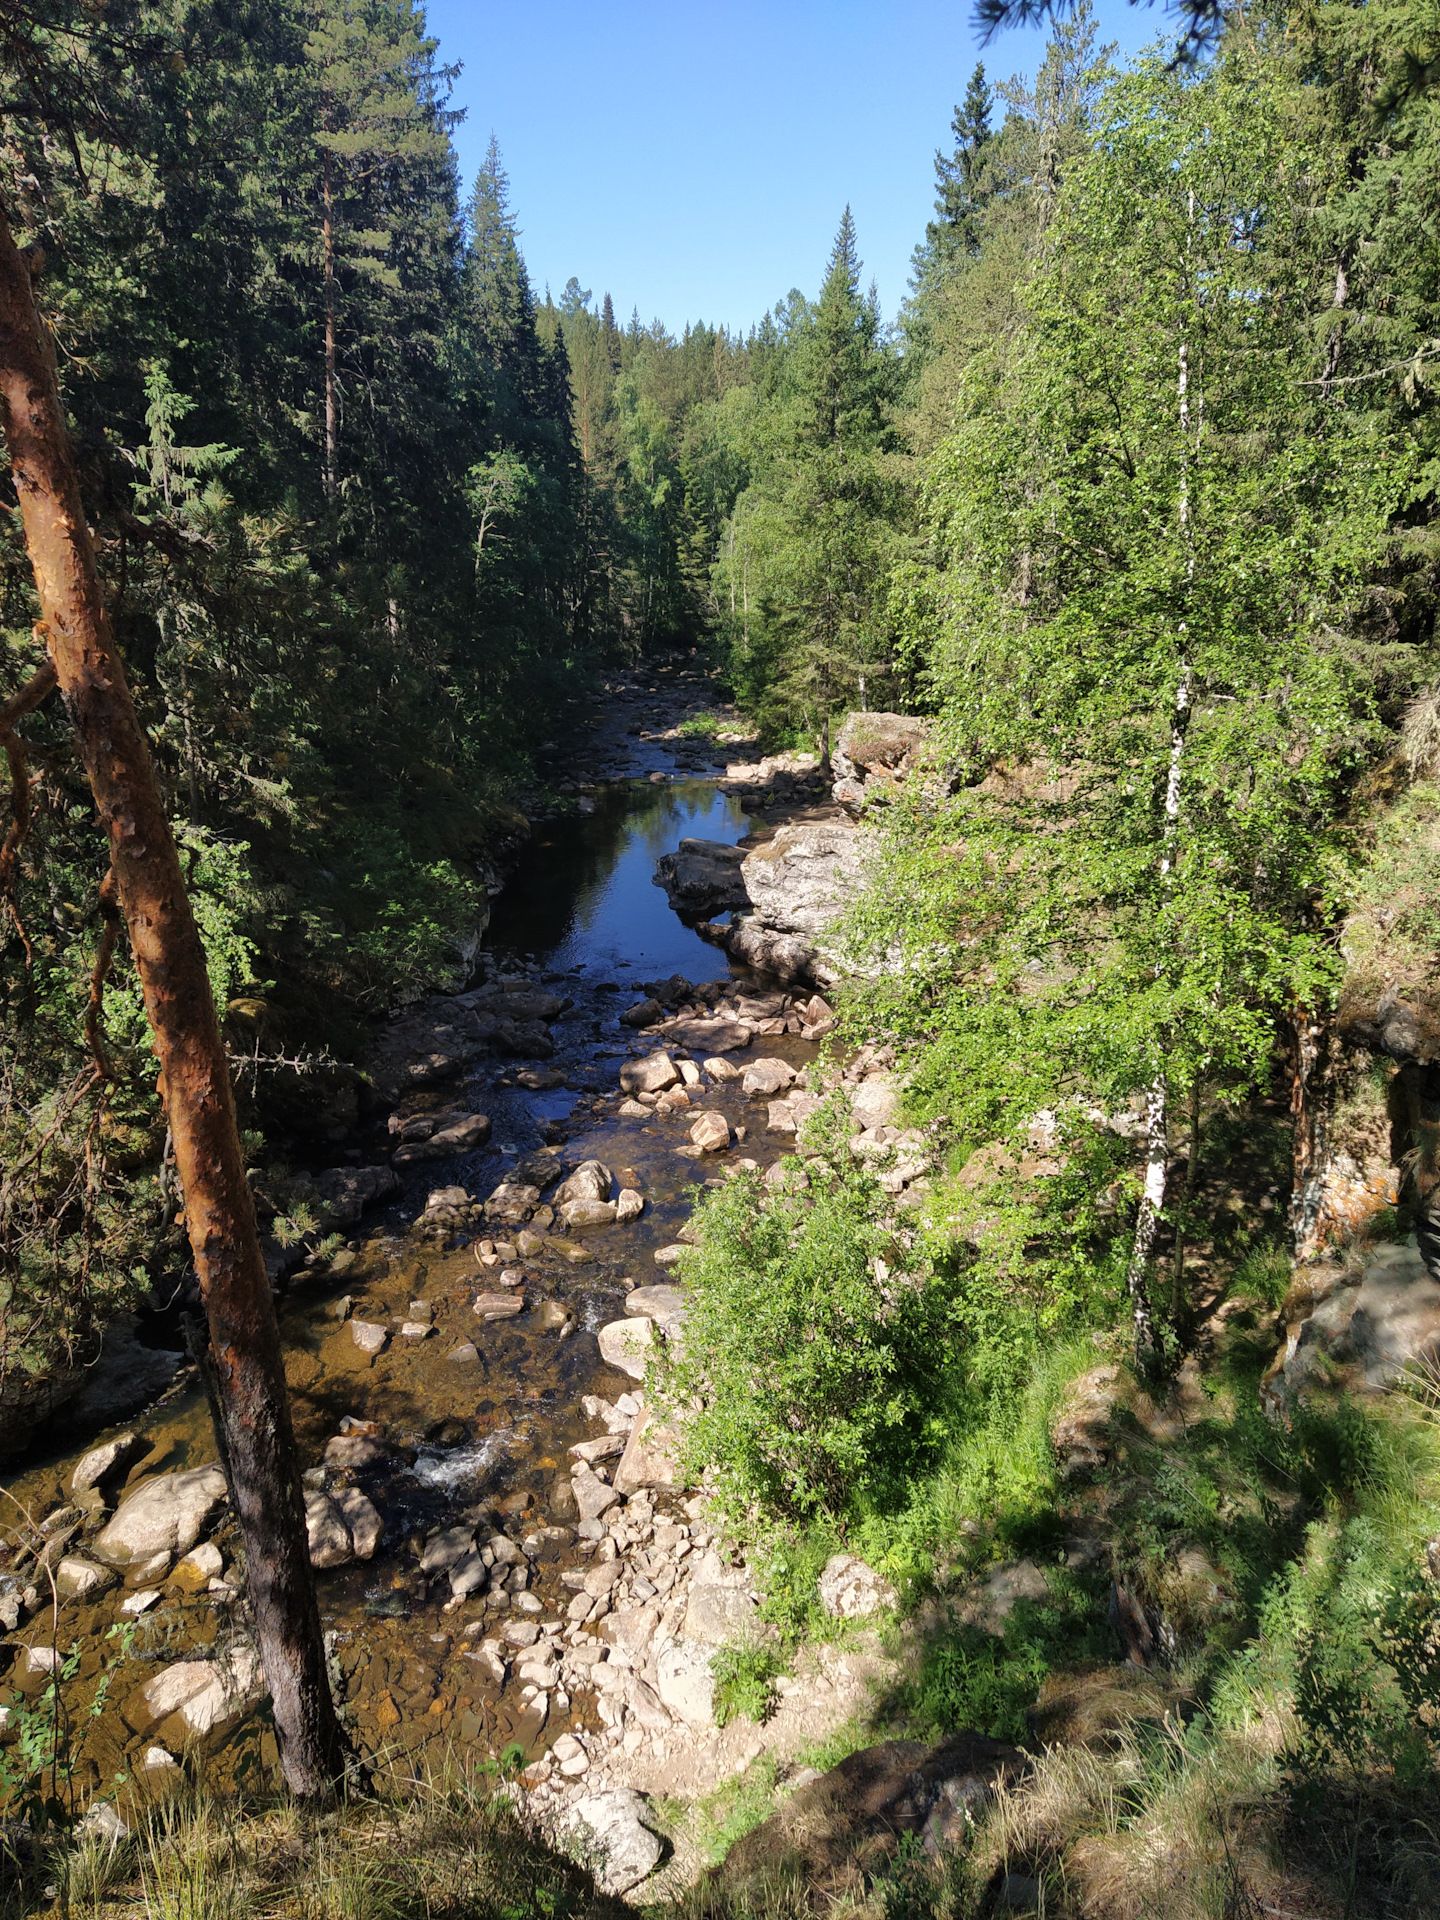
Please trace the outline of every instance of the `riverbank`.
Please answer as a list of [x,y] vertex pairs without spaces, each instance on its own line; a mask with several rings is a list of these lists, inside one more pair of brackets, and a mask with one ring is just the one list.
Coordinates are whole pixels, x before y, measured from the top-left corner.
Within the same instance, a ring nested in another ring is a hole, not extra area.
[[[627,1436],[645,1423],[642,1371],[613,1327],[664,1340],[684,1314],[666,1274],[696,1186],[771,1166],[794,1139],[795,1107],[829,1012],[730,963],[674,915],[653,877],[658,858],[687,837],[740,842],[805,809],[807,770],[736,762],[746,743],[685,732],[698,707],[714,732],[710,683],[663,666],[641,684],[614,684],[552,818],[536,822],[527,859],[495,901],[489,949],[466,992],[423,1002],[381,1023],[367,1065],[376,1100],[326,1167],[261,1171],[256,1192],[267,1221],[326,1624],[352,1740],[369,1763],[424,1765],[457,1746],[487,1760],[514,1746],[537,1765],[527,1782],[553,1813],[586,1782],[653,1788],[663,1775],[704,1793],[755,1756],[749,1733],[715,1728],[708,1655],[757,1604],[757,1575],[705,1522],[703,1504]],[[9,1481],[18,1513],[0,1583],[13,1630],[6,1644],[18,1729],[44,1708],[57,1660],[74,1666],[62,1689],[75,1737],[64,1756],[67,1801],[79,1812],[123,1774],[122,1802],[192,1762],[223,1786],[250,1746],[268,1762],[268,1735],[247,1732],[259,1682],[246,1647],[244,1580],[223,1498],[205,1476],[214,1452],[204,1403],[177,1348],[154,1347],[168,1390],[124,1425],[76,1426]],[[823,1713],[798,1710],[766,1737],[778,1754],[815,1744],[860,1704],[864,1681],[843,1659]],[[286,1246],[275,1230],[307,1206],[346,1242]]]

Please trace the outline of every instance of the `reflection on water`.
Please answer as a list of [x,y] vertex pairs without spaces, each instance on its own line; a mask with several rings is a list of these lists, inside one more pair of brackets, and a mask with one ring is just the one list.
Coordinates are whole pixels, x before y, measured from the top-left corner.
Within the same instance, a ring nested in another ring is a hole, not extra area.
[[594,815],[560,819],[541,826],[528,846],[524,860],[495,904],[489,939],[495,952],[532,954],[558,971],[584,966],[603,971],[629,963],[645,978],[680,971],[695,982],[728,977],[726,958],[681,923],[652,879],[658,859],[686,836],[736,844],[750,825],[737,799],[698,779],[672,785],[619,788],[597,796]]

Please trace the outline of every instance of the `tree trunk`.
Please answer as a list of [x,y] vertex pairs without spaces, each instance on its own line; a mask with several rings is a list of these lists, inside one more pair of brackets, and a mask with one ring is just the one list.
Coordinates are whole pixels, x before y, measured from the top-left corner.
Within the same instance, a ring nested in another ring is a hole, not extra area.
[[53,350],[36,307],[27,268],[0,213],[0,410],[40,604],[46,643],[106,834],[156,1054],[220,1391],[235,1507],[242,1531],[260,1655],[271,1691],[284,1775],[295,1794],[309,1799],[329,1793],[343,1776],[343,1746],[329,1689],[275,1312],[239,1143],[232,1085],[199,937],[173,837],[107,617],[58,391]]
[[324,465],[324,489],[327,499],[333,501],[337,486],[338,432],[336,389],[336,282],[334,256],[332,157],[327,147],[324,158],[322,231],[325,317],[324,363],[325,460]]

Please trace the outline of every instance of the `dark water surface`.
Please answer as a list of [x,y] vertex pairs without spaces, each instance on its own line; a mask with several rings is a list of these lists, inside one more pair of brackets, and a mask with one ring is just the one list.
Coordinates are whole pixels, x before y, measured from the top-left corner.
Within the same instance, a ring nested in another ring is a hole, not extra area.
[[499,955],[529,955],[557,972],[580,968],[603,975],[628,967],[636,980],[681,972],[696,983],[729,977],[726,957],[682,924],[653,880],[657,860],[687,836],[737,844],[750,825],[736,798],[697,778],[659,786],[647,783],[611,788],[596,796],[593,815],[561,818],[541,826],[527,845],[521,866],[495,902],[488,945]]

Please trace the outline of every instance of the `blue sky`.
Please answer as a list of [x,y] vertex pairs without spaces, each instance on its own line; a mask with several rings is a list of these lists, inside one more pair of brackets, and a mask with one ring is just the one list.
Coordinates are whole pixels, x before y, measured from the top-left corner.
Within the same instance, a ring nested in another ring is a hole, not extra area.
[[[599,298],[609,288],[622,320],[637,306],[644,322],[658,317],[675,331],[694,318],[746,328],[795,285],[813,295],[846,201],[854,212],[867,279],[875,278],[887,317],[904,297],[909,257],[932,207],[934,148],[949,144],[949,119],[978,57],[992,80],[1037,69],[1045,33],[1009,33],[982,50],[971,25],[969,0],[737,0],[702,6],[691,0],[545,0],[429,0],[428,19],[445,59],[464,62],[452,103],[468,110],[456,139],[467,188],[493,130],[500,142],[535,289],[559,291],[572,273]],[[1160,11],[1097,0],[1102,34],[1130,52],[1157,36],[1165,20]]]

